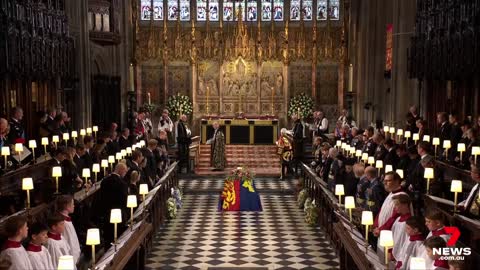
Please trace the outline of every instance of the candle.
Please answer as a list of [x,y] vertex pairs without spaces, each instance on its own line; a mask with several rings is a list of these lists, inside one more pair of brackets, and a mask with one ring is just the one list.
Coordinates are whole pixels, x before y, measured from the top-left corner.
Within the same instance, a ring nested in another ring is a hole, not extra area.
[[132,63],[131,62],[129,70],[130,72],[130,81],[131,89],[129,90],[133,91],[135,90],[134,83],[134,68]]
[[207,89],[206,94],[206,114],[209,115],[209,88],[207,85],[206,91]]
[[147,92],[148,102],[149,106],[151,103],[151,99],[150,92]]
[[274,91],[274,87],[271,87],[271,112],[273,117],[274,113],[274,97],[275,93]]
[[353,66],[351,63],[349,66],[349,77],[348,92],[353,92]]

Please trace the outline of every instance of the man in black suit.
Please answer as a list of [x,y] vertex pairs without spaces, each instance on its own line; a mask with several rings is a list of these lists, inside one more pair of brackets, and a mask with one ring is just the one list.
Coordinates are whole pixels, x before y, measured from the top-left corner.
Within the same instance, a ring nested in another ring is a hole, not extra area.
[[304,128],[298,115],[293,113],[292,117],[293,123],[294,121],[294,126],[292,131],[293,133],[293,160],[295,172],[295,174],[298,174],[298,168],[303,158],[303,128]]
[[[115,168],[114,172],[108,176],[102,181],[100,189],[101,207],[101,216],[103,220],[104,237],[107,249],[113,241],[113,235],[114,227],[109,221],[111,209],[121,209],[122,211],[123,220],[127,220],[128,214],[127,207],[128,185],[123,179],[127,173],[128,167],[123,163],[118,163]],[[121,235],[125,228],[124,226],[119,226],[117,235]]]
[[130,130],[128,128],[124,128],[122,131],[122,133],[118,140],[118,142],[120,149],[126,149],[127,147],[131,147],[132,145],[129,139],[130,134]]
[[83,168],[86,168],[86,164],[84,158],[85,152],[85,148],[83,144],[77,144],[75,148],[76,150],[75,157],[74,155],[73,161],[75,164],[77,172],[80,175],[82,175]]
[[384,143],[384,148],[385,148],[387,152],[384,159],[384,164],[387,165],[387,164],[392,165],[394,169],[396,169],[399,161],[399,158],[396,152],[395,144],[392,139],[387,139]]
[[120,150],[127,148],[120,148],[118,137],[116,131],[111,131],[109,135],[109,138],[105,141],[107,141],[107,154],[110,155],[114,155],[114,157],[116,153],[122,151]]
[[11,116],[9,124],[10,126],[10,131],[8,135],[8,139],[10,143],[14,144],[15,143],[20,143],[24,144],[26,142],[25,137],[25,131],[22,123],[21,122],[23,118],[23,109],[19,107],[14,107],[11,111]]
[[443,145],[443,141],[446,140],[450,140],[451,132],[451,126],[449,122],[448,121],[448,116],[446,112],[440,112],[438,113],[437,114],[437,122],[439,126],[439,130],[438,130],[437,134],[441,141],[441,145]]
[[190,172],[189,159],[189,149],[191,142],[191,132],[187,125],[187,115],[182,115],[179,120],[177,126],[177,134],[178,154],[178,158],[179,162],[178,167],[181,173],[182,167],[186,167],[188,173]]
[[368,156],[374,156],[377,146],[377,145],[373,139],[374,132],[374,128],[371,126],[370,126],[366,128],[364,132],[365,143],[363,146],[362,152],[364,153],[368,153]]
[[125,177],[126,183],[130,183],[130,178],[133,171],[137,171],[139,173],[140,177],[140,183],[147,183],[149,186],[149,188],[152,188],[153,184],[145,179],[147,179],[146,177],[143,169],[144,157],[141,150],[137,149],[136,150],[132,152],[132,155],[131,160],[127,160],[127,165],[129,169]]
[[155,184],[157,177],[157,156],[156,150],[158,143],[159,142],[155,139],[150,139],[147,144],[147,148],[142,148],[143,157],[144,156],[146,161],[146,165],[144,169],[145,175],[147,179],[147,183],[148,183],[153,186]]
[[93,160],[93,156],[91,152],[93,148],[94,144],[94,140],[92,136],[85,136],[84,139],[85,155],[82,157],[84,162],[85,168],[91,168],[94,162]]

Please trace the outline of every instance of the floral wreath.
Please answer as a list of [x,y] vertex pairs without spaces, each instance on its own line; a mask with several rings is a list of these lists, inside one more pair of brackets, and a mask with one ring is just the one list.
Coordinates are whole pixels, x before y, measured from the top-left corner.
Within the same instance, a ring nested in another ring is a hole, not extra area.
[[304,93],[300,93],[300,94],[294,97],[290,100],[290,102],[288,110],[288,116],[299,113],[301,117],[305,118],[310,116],[313,114],[314,102],[312,98],[308,96]]
[[189,97],[185,95],[179,93],[176,95],[170,96],[167,102],[166,106],[169,111],[170,114],[178,117],[182,114],[191,114],[193,111],[192,102],[191,102]]

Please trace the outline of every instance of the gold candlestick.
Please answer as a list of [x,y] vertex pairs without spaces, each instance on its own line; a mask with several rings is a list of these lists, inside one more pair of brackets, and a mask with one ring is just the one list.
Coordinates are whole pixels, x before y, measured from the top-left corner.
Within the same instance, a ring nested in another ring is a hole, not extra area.
[[274,114],[274,97],[275,93],[274,91],[274,87],[271,87],[271,95],[272,93],[271,102],[271,113],[273,117]]
[[206,91],[207,89],[206,96],[206,114],[209,115],[209,88],[207,85]]

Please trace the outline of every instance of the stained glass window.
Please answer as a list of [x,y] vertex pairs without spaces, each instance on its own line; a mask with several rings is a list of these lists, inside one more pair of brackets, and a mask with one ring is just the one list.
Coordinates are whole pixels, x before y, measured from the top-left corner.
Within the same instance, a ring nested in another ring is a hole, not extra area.
[[188,0],[180,0],[180,20],[183,21],[189,21],[190,19],[190,1]]
[[154,20],[163,20],[163,13],[164,15],[163,8],[163,0],[154,0],[153,3],[153,12]]
[[300,0],[291,0],[290,5],[290,20],[293,21],[299,21],[300,19]]
[[242,21],[245,21],[245,2],[242,0],[237,0],[235,3],[235,19],[237,22],[240,14],[242,17]]
[[313,16],[312,14],[313,12],[313,5],[312,0],[303,0],[302,3],[302,16],[303,20],[307,21],[311,21]]
[[177,0],[168,0],[168,20],[177,20],[178,16],[178,4]]
[[209,20],[212,21],[218,21],[219,19],[219,1],[217,0],[209,0]]
[[275,0],[273,1],[274,9],[274,20],[277,21],[283,21],[284,17],[284,7],[283,0]]
[[200,21],[206,21],[207,12],[206,11],[207,5],[207,1],[205,0],[197,0],[197,20]]
[[224,0],[223,5],[223,20],[226,21],[233,21],[234,14],[233,11],[233,0]]
[[317,3],[317,12],[316,17],[317,15],[317,20],[321,21],[327,19],[327,9],[328,5],[327,0],[318,0]]
[[257,5],[257,1],[255,0],[247,0],[247,21],[257,21],[258,10]]
[[271,0],[262,0],[262,4],[261,9],[262,10],[261,17],[262,15],[261,20],[264,21],[271,21],[272,11],[272,9]]
[[339,0],[330,0],[329,16],[331,20],[339,20],[340,6]]
[[141,0],[141,9],[140,19],[143,20],[150,20],[151,18],[151,11],[152,13],[151,5],[151,1],[149,0]]

